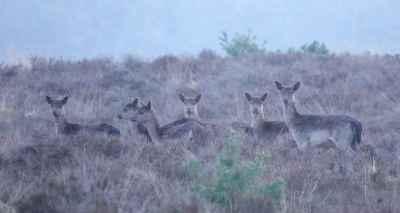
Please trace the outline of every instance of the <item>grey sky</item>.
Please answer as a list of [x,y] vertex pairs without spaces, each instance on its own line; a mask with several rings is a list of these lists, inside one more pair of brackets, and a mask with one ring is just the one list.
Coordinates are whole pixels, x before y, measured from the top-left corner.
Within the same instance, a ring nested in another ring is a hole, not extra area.
[[267,38],[266,50],[273,51],[280,50],[285,52],[290,46],[298,49],[302,45],[316,40],[324,44],[333,52],[349,51],[355,53],[367,51],[375,53],[400,53],[400,16],[398,10],[400,2],[387,0],[377,1],[368,0],[362,1],[318,0],[298,1],[290,0],[276,1],[238,0],[234,1],[194,0],[168,1],[157,0],[151,1],[130,1],[126,0],[114,1],[109,0],[85,1],[71,0],[67,1],[39,0],[0,0],[0,60],[9,63],[26,58],[30,55],[59,57],[75,59],[88,58],[104,55],[117,58],[125,53],[131,53],[150,59],[167,53],[180,54],[186,53],[195,54],[205,48],[211,49],[222,55],[224,53],[221,49],[218,38],[223,30],[227,31],[229,39],[237,33],[244,34],[248,28],[252,28],[252,33],[257,36],[256,42],[260,44]]

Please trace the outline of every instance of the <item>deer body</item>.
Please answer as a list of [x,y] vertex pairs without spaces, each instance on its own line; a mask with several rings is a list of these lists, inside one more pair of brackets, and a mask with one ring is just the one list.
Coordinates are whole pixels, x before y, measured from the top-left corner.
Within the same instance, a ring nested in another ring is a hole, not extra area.
[[300,86],[300,82],[296,83],[293,87],[282,86],[278,81],[275,81],[276,88],[281,91],[281,95],[283,103],[285,121],[298,145],[300,150],[304,150],[304,148],[321,144],[328,141],[332,141],[340,150],[351,153],[357,149],[357,145],[360,144],[361,140],[362,124],[356,119],[346,115],[329,115],[325,116],[319,115],[303,115],[298,112],[295,105],[294,92],[298,90]]
[[231,127],[235,130],[243,130],[246,134],[250,135],[253,135],[254,137],[254,130],[252,126],[251,126],[246,123],[239,121],[235,121],[231,123]]
[[263,102],[266,100],[268,93],[266,93],[261,97],[252,97],[249,93],[245,93],[246,98],[250,103],[250,110],[252,118],[252,128],[255,135],[261,140],[266,142],[271,145],[274,145],[277,140],[282,139],[287,139],[289,133],[289,129],[284,122],[274,121],[266,121],[263,112]]
[[204,127],[205,127],[204,123],[195,119],[191,118],[183,118],[179,119],[173,122],[172,122],[164,125],[167,126],[176,126],[181,125],[185,123],[193,122],[198,124]]
[[204,133],[205,130],[203,126],[197,122],[190,122],[184,123],[180,125],[175,126],[171,125],[166,125],[164,126],[160,124],[157,118],[155,111],[151,105],[151,101],[149,101],[147,105],[143,106],[139,109],[138,113],[131,117],[131,122],[143,122],[145,127],[147,128],[151,137],[154,142],[159,143],[164,139],[176,139],[180,141],[184,141],[187,142],[195,136],[199,134]]
[[[138,105],[138,98],[135,98],[132,103],[130,103],[126,105],[121,113],[117,115],[117,118],[122,120],[126,120],[130,121],[130,118],[134,115],[136,114],[140,107]],[[151,141],[151,138],[147,129],[142,122],[129,122],[130,124],[132,134],[137,135],[141,135],[146,136],[147,140]]]
[[119,129],[109,124],[105,123],[100,124],[96,125],[82,125],[68,122],[66,116],[64,106],[68,100],[68,96],[61,100],[54,100],[47,96],[46,95],[46,100],[51,106],[55,123],[56,131],[57,135],[64,135],[75,134],[80,131],[103,132],[109,135],[120,135]]

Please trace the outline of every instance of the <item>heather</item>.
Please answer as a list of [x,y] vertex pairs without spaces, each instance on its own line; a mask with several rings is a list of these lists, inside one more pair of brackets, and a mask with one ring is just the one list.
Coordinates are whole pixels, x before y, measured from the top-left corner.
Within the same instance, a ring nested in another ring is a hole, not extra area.
[[[245,212],[398,212],[400,191],[400,147],[398,137],[400,109],[400,58],[392,55],[313,54],[302,52],[249,54],[241,57],[219,56],[211,50],[204,50],[195,55],[165,55],[150,60],[128,54],[118,61],[110,57],[75,60],[31,57],[29,64],[0,64],[0,212]],[[274,84],[275,79],[286,85],[293,85],[300,80],[303,86],[296,94],[297,111],[306,114],[347,114],[360,120],[363,126],[361,151],[352,156],[344,156],[337,149],[313,148],[301,154],[289,146],[271,147],[239,131],[228,131],[196,141],[196,152],[190,153],[172,140],[158,146],[137,135],[132,136],[129,121],[117,119],[116,115],[136,96],[144,102],[151,100],[161,123],[165,124],[183,116],[183,105],[178,96],[178,91],[188,97],[204,94],[197,108],[201,120],[222,123],[241,121],[250,124],[249,104],[244,96],[244,91],[256,96],[269,93],[264,105],[264,114],[267,120],[283,120],[283,111],[279,93]],[[83,124],[110,123],[121,130],[122,137],[112,137],[99,134],[81,133],[68,137],[58,137],[55,132],[54,122],[45,95],[55,98],[71,96],[65,107],[68,121]],[[345,167],[350,162],[352,169]]]

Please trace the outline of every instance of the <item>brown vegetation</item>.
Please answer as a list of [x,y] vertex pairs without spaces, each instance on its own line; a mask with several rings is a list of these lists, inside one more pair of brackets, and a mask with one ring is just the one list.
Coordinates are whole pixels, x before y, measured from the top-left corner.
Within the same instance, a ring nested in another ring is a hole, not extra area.
[[[250,124],[251,119],[247,100],[242,96],[245,91],[251,94],[270,93],[263,108],[266,120],[284,120],[280,95],[274,84],[275,79],[287,86],[302,81],[302,89],[296,92],[299,113],[324,115],[331,114],[344,114],[357,118],[363,124],[361,151],[350,157],[344,156],[336,149],[306,149],[303,154],[292,152],[290,148],[272,149],[248,136],[243,137],[241,148],[244,160],[253,160],[255,151],[263,151],[271,155],[266,172],[257,179],[257,183],[271,182],[279,177],[286,182],[283,200],[277,205],[262,199],[256,193],[243,195],[232,191],[237,211],[248,212],[276,211],[289,212],[400,212],[400,147],[398,131],[400,127],[400,59],[382,56],[341,54],[318,56],[310,54],[296,53],[289,54],[273,53],[236,58],[219,56],[208,50],[200,53],[197,57],[188,55],[180,56],[168,55],[149,61],[128,54],[121,62],[107,58],[73,61],[53,58],[47,59],[33,57],[29,65],[0,65],[0,212],[18,211],[51,212],[222,212],[222,207],[188,193],[187,188],[195,179],[182,164],[187,158],[180,148],[173,144],[163,143],[156,145],[139,136],[130,134],[130,126],[115,117],[134,96],[146,102],[152,100],[161,125],[183,117],[181,104],[176,95],[179,90],[189,96],[205,94],[196,109],[203,120],[226,123],[238,120]],[[121,137],[108,137],[104,135],[81,132],[73,136],[60,138],[56,135],[50,108],[45,100],[45,94],[55,98],[70,96],[66,110],[69,119],[79,123],[110,123],[121,130]],[[217,177],[216,156],[224,150],[225,134],[208,139],[197,149],[196,157],[210,177]],[[354,171],[347,171],[345,161],[353,165]]]

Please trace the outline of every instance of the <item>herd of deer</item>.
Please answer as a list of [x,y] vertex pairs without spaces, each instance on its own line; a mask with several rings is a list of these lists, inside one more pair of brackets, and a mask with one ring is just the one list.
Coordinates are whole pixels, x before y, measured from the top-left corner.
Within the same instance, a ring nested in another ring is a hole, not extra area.
[[[307,147],[315,146],[329,141],[334,143],[338,148],[346,153],[351,153],[357,150],[361,140],[362,125],[357,119],[346,115],[329,115],[325,116],[317,115],[302,115],[296,111],[294,93],[300,88],[300,81],[293,86],[283,86],[277,81],[275,81],[276,88],[280,91],[283,104],[284,114],[285,121],[266,121],[263,112],[263,102],[266,100],[268,93],[260,97],[252,96],[245,92],[245,97],[250,103],[250,110],[252,118],[252,124],[248,125],[242,122],[234,122],[228,125],[219,124],[200,121],[197,109],[197,104],[203,95],[201,94],[194,98],[186,97],[179,93],[179,98],[184,104],[184,109],[185,117],[176,121],[165,125],[161,125],[158,120],[151,101],[146,104],[141,102],[139,107],[139,101],[137,97],[133,102],[126,105],[117,118],[131,121],[131,129],[134,134],[138,134],[146,136],[148,140],[157,144],[166,139],[176,139],[180,141],[189,141],[201,134],[209,132],[216,133],[222,128],[229,126],[235,129],[243,129],[245,132],[270,145],[276,144],[278,140],[286,140],[292,137],[296,143],[301,152]],[[46,96],[47,101],[51,106],[56,128],[57,135],[66,135],[73,134],[79,131],[84,131],[103,132],[109,135],[120,135],[119,129],[109,124],[105,123],[94,125],[84,125],[69,123],[66,118],[64,106],[68,100],[68,96],[60,100],[54,100]]]

